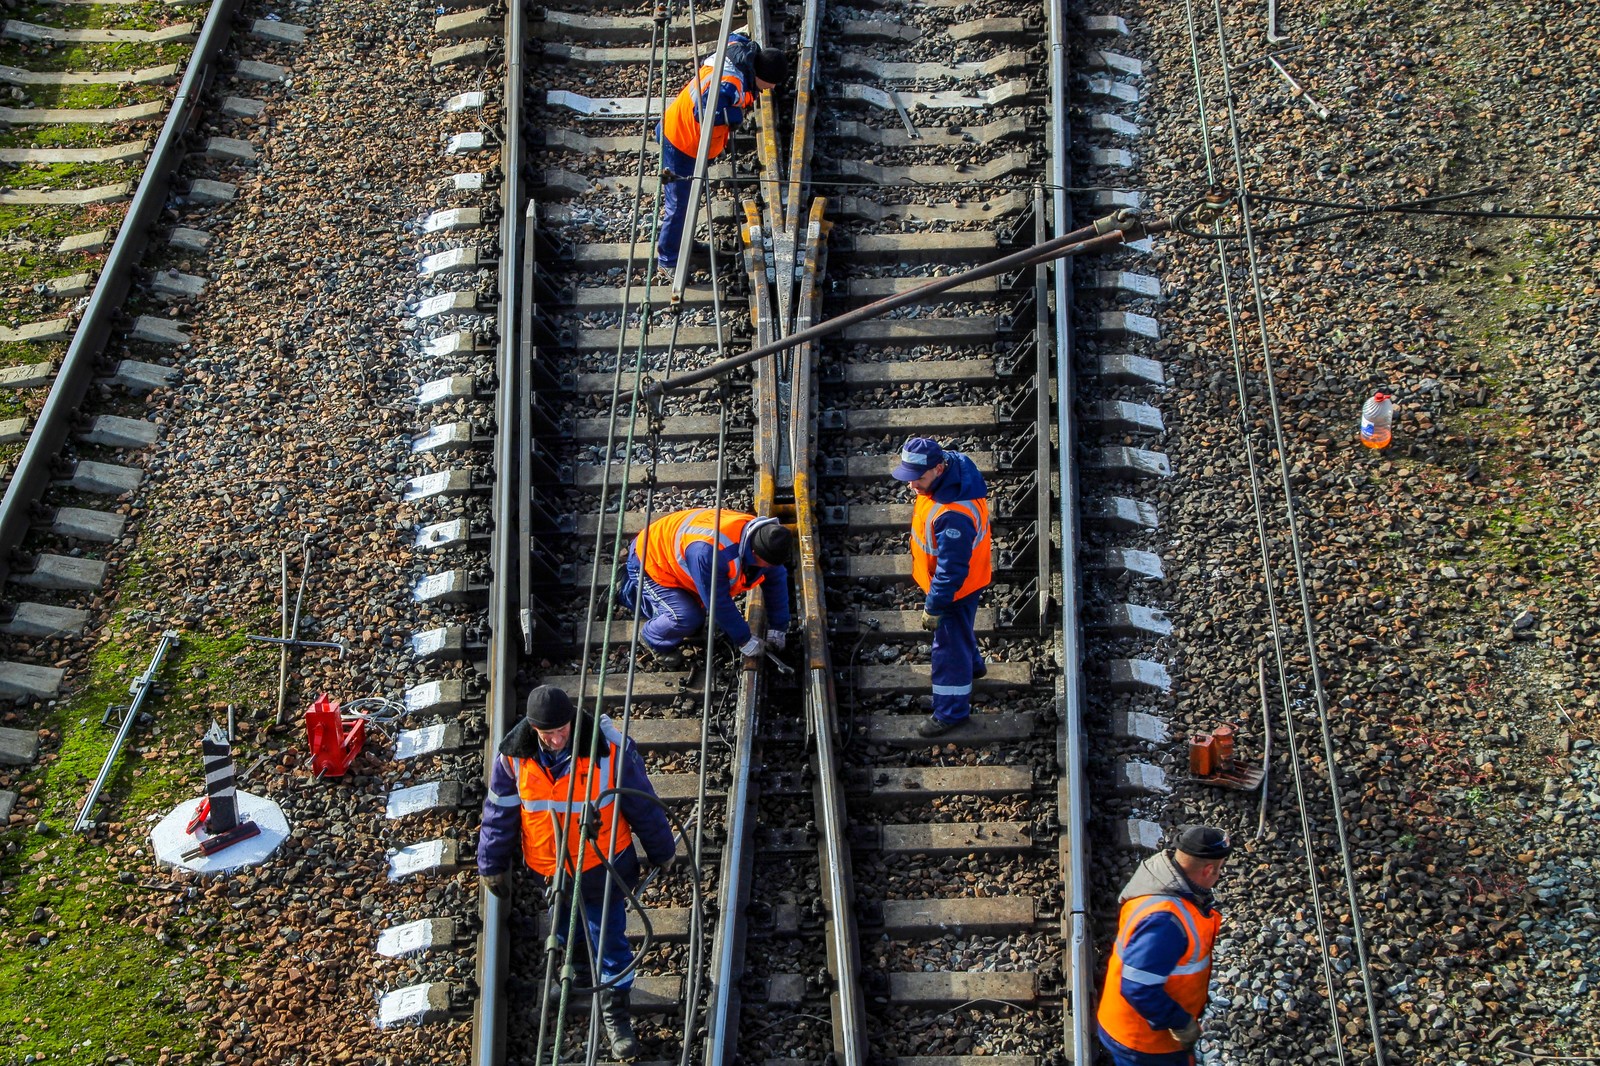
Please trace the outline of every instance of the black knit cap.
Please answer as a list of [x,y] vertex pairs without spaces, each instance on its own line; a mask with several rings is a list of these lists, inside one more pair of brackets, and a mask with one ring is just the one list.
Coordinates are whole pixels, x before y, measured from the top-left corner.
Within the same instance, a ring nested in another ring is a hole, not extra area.
[[762,47],[755,55],[752,61],[752,71],[758,80],[771,83],[776,86],[781,85],[787,78],[788,70],[787,55],[777,48]]
[[1177,838],[1176,851],[1202,859],[1211,860],[1226,858],[1231,852],[1232,847],[1227,834],[1217,827],[1192,825],[1181,827]]
[[784,526],[774,520],[757,528],[751,539],[752,552],[762,561],[774,565],[785,564],[790,556],[792,544],[792,535]]
[[529,694],[526,705],[525,718],[536,729],[555,730],[574,722],[575,708],[568,695],[557,687],[545,685],[536,688]]

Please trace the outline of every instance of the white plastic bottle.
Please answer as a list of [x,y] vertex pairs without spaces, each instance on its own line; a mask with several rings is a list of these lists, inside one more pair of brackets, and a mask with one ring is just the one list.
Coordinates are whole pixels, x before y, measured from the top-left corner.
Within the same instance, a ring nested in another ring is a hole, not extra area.
[[1393,408],[1392,396],[1378,391],[1363,405],[1360,432],[1361,443],[1370,448],[1382,449],[1390,443]]

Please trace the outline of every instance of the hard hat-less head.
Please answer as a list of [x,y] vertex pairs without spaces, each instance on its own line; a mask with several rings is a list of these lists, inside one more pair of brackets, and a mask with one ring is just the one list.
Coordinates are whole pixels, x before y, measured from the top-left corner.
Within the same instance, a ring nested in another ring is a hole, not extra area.
[[1191,825],[1180,828],[1175,850],[1202,860],[1213,860],[1226,858],[1233,849],[1227,834],[1219,827]]
[[775,521],[760,525],[751,536],[751,548],[756,557],[766,563],[776,565],[786,563],[790,556],[792,544],[792,536],[787,528]]
[[757,51],[752,62],[752,71],[758,80],[770,83],[775,86],[780,85],[787,79],[788,70],[787,57],[780,49],[764,47]]
[[527,698],[525,718],[536,729],[555,730],[574,722],[575,708],[569,696],[562,690],[553,686],[546,685],[535,688]]
[[915,437],[906,441],[901,450],[899,463],[891,472],[893,478],[904,482],[916,481],[945,460],[945,454],[938,442],[930,438]]

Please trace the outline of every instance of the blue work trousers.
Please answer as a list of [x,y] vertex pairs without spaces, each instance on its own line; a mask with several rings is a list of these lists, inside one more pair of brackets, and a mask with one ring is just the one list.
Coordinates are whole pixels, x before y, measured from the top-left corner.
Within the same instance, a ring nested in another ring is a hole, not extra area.
[[980,595],[977,591],[952,603],[942,614],[934,635],[931,651],[933,716],[947,724],[965,720],[970,715],[973,680],[986,674],[986,665],[978,649],[975,636],[975,621]]
[[635,549],[630,548],[627,564],[627,577],[617,597],[625,608],[635,611],[646,620],[641,629],[641,637],[653,650],[663,652],[674,650],[689,636],[699,630],[705,622],[706,611],[695,592],[660,585],[645,575]]
[[[589,969],[595,956],[600,959],[600,982],[605,983],[627,970],[634,958],[626,936],[626,895],[603,865],[597,865],[579,876],[578,883],[581,911],[580,919],[587,927],[591,954],[581,954],[577,964],[579,972]],[[640,874],[638,859],[631,846],[612,857],[611,866],[630,888],[637,884]],[[570,896],[564,893],[551,910],[550,917],[559,942],[565,947],[569,919],[566,906]],[[619,990],[629,990],[634,980],[630,972],[614,985]],[[605,908],[605,923],[600,922]]]
[[1110,1037],[1102,1027],[1097,1026],[1100,1043],[1116,1066],[1194,1066],[1195,1056],[1192,1050],[1160,1054],[1144,1053],[1126,1047]]
[[661,161],[663,169],[671,171],[683,180],[662,182],[662,211],[657,244],[657,265],[665,269],[674,269],[677,263],[687,212],[687,207],[695,164],[694,158],[682,152],[661,136],[658,124],[657,135],[661,142]]

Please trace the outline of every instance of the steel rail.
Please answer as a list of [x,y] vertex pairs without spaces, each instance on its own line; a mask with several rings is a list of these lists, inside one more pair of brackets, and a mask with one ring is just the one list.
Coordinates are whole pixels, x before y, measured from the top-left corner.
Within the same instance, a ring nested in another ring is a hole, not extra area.
[[13,553],[19,548],[35,517],[34,510],[52,481],[55,463],[75,426],[102,355],[132,287],[133,277],[165,208],[175,174],[189,150],[185,137],[200,114],[204,93],[217,70],[218,61],[231,36],[243,0],[216,0],[208,11],[180,85],[116,237],[33,430],[0,501],[0,584],[9,576]]
[[[740,985],[745,971],[747,912],[753,897],[754,848],[757,747],[765,689],[765,668],[760,659],[745,659],[740,672],[727,800],[717,919],[710,968],[711,994],[706,1008],[704,1066],[732,1066],[738,1056],[739,1021],[743,1002]],[[776,515],[776,471],[782,437],[775,374],[759,373],[754,388],[754,406],[757,417],[753,442],[756,476],[752,511],[763,518]],[[745,267],[752,284],[751,315],[762,334],[771,330],[769,293],[761,280],[765,273],[758,226],[751,223],[755,205],[746,202]],[[761,596],[752,596],[751,631],[764,634],[767,622]]]
[[[522,348],[527,339],[521,307],[532,299],[531,280],[536,249],[525,224],[534,206],[526,203],[521,142],[524,56],[527,27],[523,4],[511,3],[505,17],[504,130],[501,162],[499,291],[497,375],[495,464],[497,471],[491,509],[495,524],[491,534],[490,566],[495,579],[490,582],[485,741],[483,752],[483,779],[487,785],[497,744],[516,717],[515,682],[520,666],[524,578],[523,525],[528,492],[527,437],[531,406],[529,367]],[[481,891],[475,970],[478,993],[474,1009],[471,1056],[474,1066],[500,1066],[506,1051],[506,1000],[501,994],[510,958],[507,924],[511,901]]]
[[[792,447],[796,460],[794,491],[801,560],[799,580],[804,606],[806,649],[805,707],[812,753],[814,810],[817,826],[828,971],[832,980],[833,1059],[842,1066],[862,1066],[868,1059],[868,1019],[865,1008],[851,856],[843,771],[838,760],[839,734],[837,705],[826,624],[827,610],[823,570],[820,561],[821,538],[809,459],[813,453],[811,410],[817,384],[815,346],[808,341],[796,350],[793,369]],[[808,321],[820,300],[828,227],[823,218],[825,201],[818,197],[812,204],[801,291],[797,301],[798,325]]]
[[[1078,565],[1079,521],[1076,451],[1077,427],[1074,409],[1074,343],[1070,263],[1057,262],[1054,267],[1055,320],[1054,357],[1056,380],[1060,549],[1059,578],[1061,683],[1056,756],[1065,785],[1058,785],[1058,816],[1067,842],[1062,860],[1065,895],[1064,920],[1070,999],[1063,1009],[1063,1038],[1070,1062],[1092,1063],[1097,1053],[1093,1036],[1095,960],[1091,922],[1087,860],[1088,837],[1087,760],[1082,740],[1084,700],[1082,633],[1080,627],[1081,583]],[[1053,191],[1053,228],[1063,241],[1073,232],[1072,208],[1065,191],[1071,184],[1071,145],[1067,91],[1071,70],[1067,51],[1069,15],[1065,0],[1047,2],[1051,81],[1050,172]],[[1042,336],[1038,358],[1047,358]],[[1048,493],[1049,484],[1041,483],[1039,493]]]

